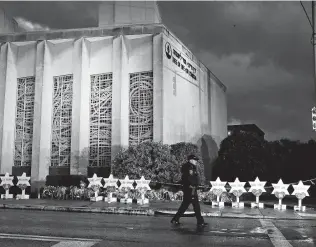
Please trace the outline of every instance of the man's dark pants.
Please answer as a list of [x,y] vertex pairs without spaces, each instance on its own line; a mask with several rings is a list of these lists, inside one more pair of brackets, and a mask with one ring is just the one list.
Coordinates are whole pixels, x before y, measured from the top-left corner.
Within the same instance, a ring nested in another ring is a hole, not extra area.
[[204,220],[202,216],[201,215],[200,204],[199,204],[197,192],[195,190],[195,192],[192,196],[192,189],[187,189],[183,190],[184,193],[183,200],[178,210],[178,211],[173,218],[175,221],[179,221],[180,218],[188,208],[191,203],[192,203],[196,218],[197,218],[197,224],[203,224],[204,222]]

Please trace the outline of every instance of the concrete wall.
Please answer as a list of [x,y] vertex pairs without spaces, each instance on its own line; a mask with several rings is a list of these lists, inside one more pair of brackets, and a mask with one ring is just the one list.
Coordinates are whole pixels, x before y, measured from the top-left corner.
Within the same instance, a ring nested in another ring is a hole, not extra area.
[[[163,86],[162,90],[163,94],[163,108],[162,112],[163,126],[163,142],[170,144],[178,142],[191,142],[197,144],[200,148],[204,164],[204,167],[207,180],[211,180],[212,167],[212,163],[217,156],[219,147],[221,142],[227,135],[227,114],[226,89],[216,77],[202,64],[201,64],[187,48],[169,32],[164,32],[162,48],[163,50]],[[185,73],[181,67],[186,68],[188,61],[196,70],[196,79],[191,77],[185,70]],[[167,52],[167,44],[178,53],[176,56],[177,64],[173,62],[174,55],[168,57]],[[178,59],[180,54],[182,58]]]
[[0,33],[11,33],[16,32],[20,29],[18,29],[18,25],[16,21],[7,15],[5,11],[0,6]]
[[211,86],[210,88],[211,92],[210,91],[211,97],[211,134],[218,146],[219,147],[222,140],[226,138],[227,136],[227,103],[226,92],[224,91],[222,86],[217,82],[215,78],[211,78],[210,82]]
[[155,1],[107,1],[105,2],[101,2],[98,9],[99,11],[99,21],[98,26],[101,27],[112,25],[127,25],[136,24],[143,23],[141,24],[150,23],[160,23],[161,19],[158,7]]
[[44,181],[49,171],[51,148],[52,122],[53,76],[73,74],[73,79],[72,132],[71,149],[72,156],[70,174],[87,174],[88,158],[77,159],[89,146],[90,86],[90,75],[113,72],[112,133],[113,157],[121,146],[127,147],[129,138],[129,73],[153,71],[153,60],[159,61],[160,54],[153,54],[153,34],[141,35],[111,36],[74,39],[63,39],[40,41],[2,43],[0,57],[1,61],[0,74],[0,119],[1,127],[0,136],[1,172],[12,172],[14,156],[15,124],[16,92],[17,78],[29,76],[35,76],[35,98],[32,166],[32,182],[39,182]]
[[[83,157],[82,153],[89,148],[90,84],[90,75],[113,72],[112,93],[112,158],[117,153],[120,147],[127,147],[129,140],[129,73],[153,71],[154,97],[153,115],[154,127],[153,140],[170,144],[180,142],[190,142],[197,143],[203,150],[204,160],[211,160],[217,151],[220,141],[227,136],[227,124],[226,95],[218,80],[172,35],[167,32],[162,32],[158,34],[144,34],[70,38],[23,42],[3,42],[1,46],[0,61],[0,129],[0,144],[1,172],[12,171],[14,149],[16,90],[17,78],[27,76],[35,76],[35,98],[32,167],[32,181],[42,183],[49,171],[52,127],[53,76],[73,74],[73,96],[71,154],[70,174],[87,174],[88,157]],[[167,57],[165,48],[167,42],[195,68],[195,79],[176,65]],[[8,40],[18,36],[7,36]]]
[[190,60],[184,55],[187,60],[191,62],[193,66],[197,69],[196,74],[197,78],[196,81],[180,68],[172,62],[173,57],[168,58],[166,54],[166,46],[170,43],[172,49],[182,53],[182,47],[171,35],[165,34],[163,36],[163,115],[163,142],[168,144],[185,141],[186,142],[195,142],[201,135],[201,118],[200,107],[202,107],[199,97],[204,95],[200,88],[200,84],[201,72],[196,64]]

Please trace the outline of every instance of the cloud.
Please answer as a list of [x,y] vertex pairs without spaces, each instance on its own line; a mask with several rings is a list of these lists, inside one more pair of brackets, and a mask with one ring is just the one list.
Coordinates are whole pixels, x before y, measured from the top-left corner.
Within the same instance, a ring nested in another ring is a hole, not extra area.
[[51,29],[47,26],[41,24],[35,23],[31,21],[25,19],[21,17],[18,17],[14,18],[17,22],[20,27],[26,31],[35,31],[42,30],[47,31]]
[[231,117],[228,122],[228,125],[240,125],[244,123],[239,119],[237,119],[233,117]]

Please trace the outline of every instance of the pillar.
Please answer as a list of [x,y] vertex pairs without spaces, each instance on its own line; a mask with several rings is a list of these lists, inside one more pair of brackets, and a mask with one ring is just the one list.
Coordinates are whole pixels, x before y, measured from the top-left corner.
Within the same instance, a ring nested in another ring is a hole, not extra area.
[[[44,77],[44,58],[46,42],[44,41],[38,41],[36,49],[36,59],[35,82],[35,87],[34,106],[33,131],[32,154],[31,178],[31,189],[34,193],[38,187],[42,186],[45,182],[45,178],[41,180],[39,176],[40,166],[40,155],[41,125],[42,100],[42,92]],[[47,55],[46,58],[47,60]],[[48,170],[47,173],[48,175]]]
[[162,34],[159,34],[153,37],[153,127],[154,125],[153,134],[153,142],[163,142],[163,60],[163,43]]
[[7,54],[7,58],[6,77],[5,75],[6,83],[5,81],[4,104],[3,116],[2,141],[1,166],[0,173],[4,174],[5,172],[11,173],[13,165],[14,155],[14,148],[15,126],[16,101],[17,83],[17,79],[16,58],[18,46],[10,43],[8,46]]
[[6,77],[7,63],[7,59],[8,43],[4,43],[6,44],[1,44],[0,49],[0,166],[1,168],[2,144],[3,130],[4,110],[5,88],[6,90]]
[[72,123],[72,127],[71,154],[72,154],[71,161],[70,174],[75,175],[79,174],[83,175],[87,175],[87,170],[89,159],[87,155],[87,149],[89,146],[89,115],[90,93],[89,64],[88,46],[90,42],[82,38],[74,42],[73,65],[73,73],[74,77],[73,92]]
[[51,146],[52,113],[53,91],[53,79],[52,66],[51,45],[48,40],[38,43],[36,59],[36,69],[35,102],[38,102],[35,106],[34,113],[33,140],[32,172],[31,176],[32,182],[32,192],[37,186],[41,186],[45,183],[46,177],[49,173]]
[[122,56],[122,36],[119,36],[113,39],[113,57],[112,55],[113,61],[112,66],[113,66],[112,89],[112,137],[111,160],[113,160],[115,156],[119,151],[121,146],[121,103],[121,84],[122,70],[121,66]]
[[122,39],[122,48],[121,69],[121,92],[120,96],[121,106],[121,116],[120,114],[121,121],[120,129],[121,137],[120,135],[121,146],[126,149],[129,145],[129,91],[130,87],[129,74],[130,73],[129,66],[130,68],[129,61],[129,45],[128,42],[130,41],[123,36]]

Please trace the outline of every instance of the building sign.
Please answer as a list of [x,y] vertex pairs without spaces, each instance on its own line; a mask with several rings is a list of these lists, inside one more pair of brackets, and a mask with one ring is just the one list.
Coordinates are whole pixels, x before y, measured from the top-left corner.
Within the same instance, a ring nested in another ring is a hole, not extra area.
[[316,107],[313,107],[312,110],[312,118],[313,130],[316,131]]
[[196,73],[196,69],[181,53],[171,46],[169,42],[166,42],[165,47],[165,53],[167,58],[172,60],[172,62],[192,78],[195,80],[197,80]]

